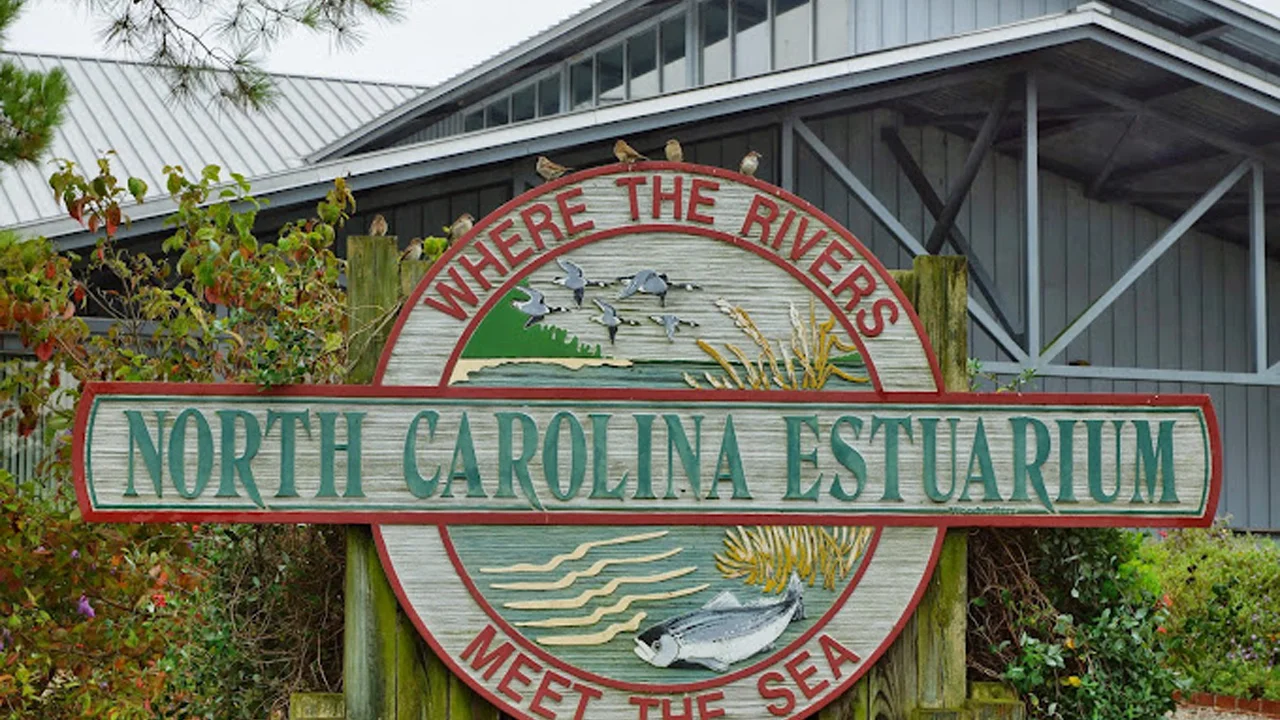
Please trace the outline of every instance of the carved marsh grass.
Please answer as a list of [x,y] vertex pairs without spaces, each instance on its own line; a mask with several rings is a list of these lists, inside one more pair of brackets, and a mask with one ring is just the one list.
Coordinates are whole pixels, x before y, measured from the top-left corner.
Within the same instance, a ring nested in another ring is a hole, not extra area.
[[807,319],[802,319],[794,304],[790,305],[791,336],[786,340],[770,341],[758,327],[747,310],[721,299],[716,302],[717,309],[734,320],[736,326],[756,348],[756,358],[751,360],[741,346],[725,342],[726,354],[700,338],[696,344],[723,369],[723,375],[704,371],[702,380],[686,372],[683,377],[690,388],[701,389],[703,380],[713,389],[794,390],[821,390],[833,375],[851,383],[867,383],[869,378],[855,376],[838,367],[834,361],[833,350],[845,353],[856,351],[856,346],[842,341],[834,331],[835,320],[833,316],[820,324],[817,319],[815,303],[811,300]]
[[743,579],[747,584],[763,586],[765,593],[782,593],[793,571],[811,587],[820,580],[826,590],[835,590],[838,584],[846,579],[866,548],[872,534],[872,527],[773,526],[727,529],[724,539],[724,552],[715,554],[716,568],[728,579]]

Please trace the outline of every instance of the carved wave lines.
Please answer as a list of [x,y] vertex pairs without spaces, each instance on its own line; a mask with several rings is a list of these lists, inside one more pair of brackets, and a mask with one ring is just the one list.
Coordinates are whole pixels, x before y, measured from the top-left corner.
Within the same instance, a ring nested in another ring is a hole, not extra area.
[[[548,612],[552,616],[515,622],[515,626],[535,628],[594,628],[611,617],[626,612],[633,604],[643,602],[660,602],[690,595],[707,589],[710,584],[699,584],[675,589],[625,594],[606,606],[597,607],[589,613],[570,616],[555,616],[560,611],[579,609],[598,599],[611,597],[623,586],[658,585],[696,573],[697,566],[691,565],[648,574],[638,573],[615,577],[600,585],[588,588],[571,597],[514,599],[501,603],[510,610]],[[583,579],[597,576],[609,568],[625,565],[642,566],[671,559],[684,551],[681,546],[654,553],[601,558],[585,569],[569,571],[556,579],[490,583],[493,589],[542,594],[571,587]],[[642,542],[665,537],[671,531],[661,530],[583,543],[568,553],[557,555],[543,564],[521,563],[503,567],[481,568],[481,573],[548,573],[571,561],[580,560],[596,549]],[[578,633],[544,635],[534,638],[541,645],[586,647],[604,645],[620,634],[636,632],[647,613],[640,610],[624,621],[610,623],[602,629]]]

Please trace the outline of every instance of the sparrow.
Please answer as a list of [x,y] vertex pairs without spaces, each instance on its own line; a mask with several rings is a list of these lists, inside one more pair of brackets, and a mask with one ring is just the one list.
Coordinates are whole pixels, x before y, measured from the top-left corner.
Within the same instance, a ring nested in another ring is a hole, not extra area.
[[624,324],[631,325],[639,325],[639,322],[632,320],[623,318],[618,315],[616,310],[612,305],[597,298],[593,298],[593,302],[599,307],[603,314],[589,318],[589,319],[606,327],[611,344],[614,344],[619,326]]
[[677,139],[669,139],[664,147],[666,160],[672,162],[683,162],[683,153],[681,145]]
[[546,181],[551,181],[560,177],[572,169],[554,162],[545,156],[538,156],[536,164],[536,173]]
[[405,249],[400,253],[400,262],[409,261],[416,261],[421,260],[423,253],[423,240],[420,238],[413,238]]
[[368,230],[368,235],[376,237],[386,236],[388,230],[388,224],[385,218],[382,214],[375,214],[370,222]]
[[759,158],[762,156],[757,152],[753,150],[747,153],[743,158],[740,164],[739,171],[740,173],[749,177],[754,177],[759,165]]
[[467,234],[472,229],[474,222],[474,218],[468,213],[463,213],[449,226],[448,230],[451,242],[455,242]]
[[664,314],[660,315],[649,315],[650,319],[663,327],[669,342],[674,342],[675,338],[675,334],[680,325],[686,325],[692,327],[698,327],[700,324],[695,321],[683,319],[673,314]]
[[629,166],[640,160],[647,160],[648,158],[640,153],[623,140],[619,139],[615,143],[613,150],[614,155],[620,163],[624,163]]

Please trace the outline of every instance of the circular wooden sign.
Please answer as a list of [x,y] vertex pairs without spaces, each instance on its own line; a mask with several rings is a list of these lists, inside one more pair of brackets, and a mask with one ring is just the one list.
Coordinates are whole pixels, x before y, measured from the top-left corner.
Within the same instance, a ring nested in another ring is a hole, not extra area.
[[[580,172],[526,193],[477,223],[420,283],[394,329],[377,374],[380,385],[467,388],[556,388],[558,392],[498,412],[499,495],[582,499],[571,513],[515,517],[514,524],[382,525],[375,530],[385,566],[406,613],[448,666],[494,704],[519,718],[744,718],[808,716],[852,685],[887,647],[918,603],[944,535],[937,527],[881,527],[827,512],[828,506],[861,493],[867,474],[847,452],[833,474],[815,480],[819,443],[839,460],[847,442],[874,430],[839,412],[842,403],[941,390],[938,368],[913,310],[882,265],[849,232],[799,197],[736,173],[686,164],[642,163]],[[465,444],[458,443],[433,477],[443,494],[485,496]],[[579,412],[567,412],[556,401],[579,402]],[[804,410],[834,399],[825,413]],[[770,494],[782,502],[749,502]],[[729,412],[716,401],[735,399]]]

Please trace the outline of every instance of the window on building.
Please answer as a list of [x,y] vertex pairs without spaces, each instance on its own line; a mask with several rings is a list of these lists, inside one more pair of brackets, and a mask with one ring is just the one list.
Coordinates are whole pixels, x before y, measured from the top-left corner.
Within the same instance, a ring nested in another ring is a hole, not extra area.
[[747,77],[768,72],[770,68],[770,44],[768,9],[769,0],[735,0],[734,6],[735,28],[735,54],[734,77]]
[[483,110],[476,110],[465,115],[463,122],[463,132],[469,132],[484,129],[484,114]]
[[509,103],[509,96],[504,96],[488,104],[485,108],[485,127],[496,127],[505,125],[510,122]]
[[512,122],[519,122],[532,119],[536,116],[536,87],[533,83],[517,90],[512,94],[511,111]]
[[593,58],[587,58],[572,65],[570,69],[570,95],[571,107],[575,110],[592,106],[594,99],[593,70]]
[[816,0],[816,37],[817,45],[815,55],[817,61],[831,60],[851,54],[849,38],[849,0]]
[[628,97],[632,99],[648,97],[659,94],[660,90],[657,53],[657,28],[655,27],[632,36],[627,41],[627,61],[629,77],[629,90]]
[[662,88],[664,92],[671,92],[683,89],[687,86],[686,67],[685,14],[680,15],[662,22],[660,30],[662,73]]
[[560,90],[561,74],[557,72],[543,79],[538,82],[538,117],[544,117],[558,114],[560,110]]
[[622,42],[598,52],[596,56],[596,69],[598,77],[598,100],[600,104],[625,100],[626,94],[624,68],[624,47]]
[[810,63],[811,21],[812,8],[809,0],[774,0],[774,44],[773,65],[775,70],[788,69]]
[[732,69],[730,47],[728,17],[728,0],[708,0],[699,7],[700,25],[699,39],[701,46],[701,84],[710,84],[730,79]]

